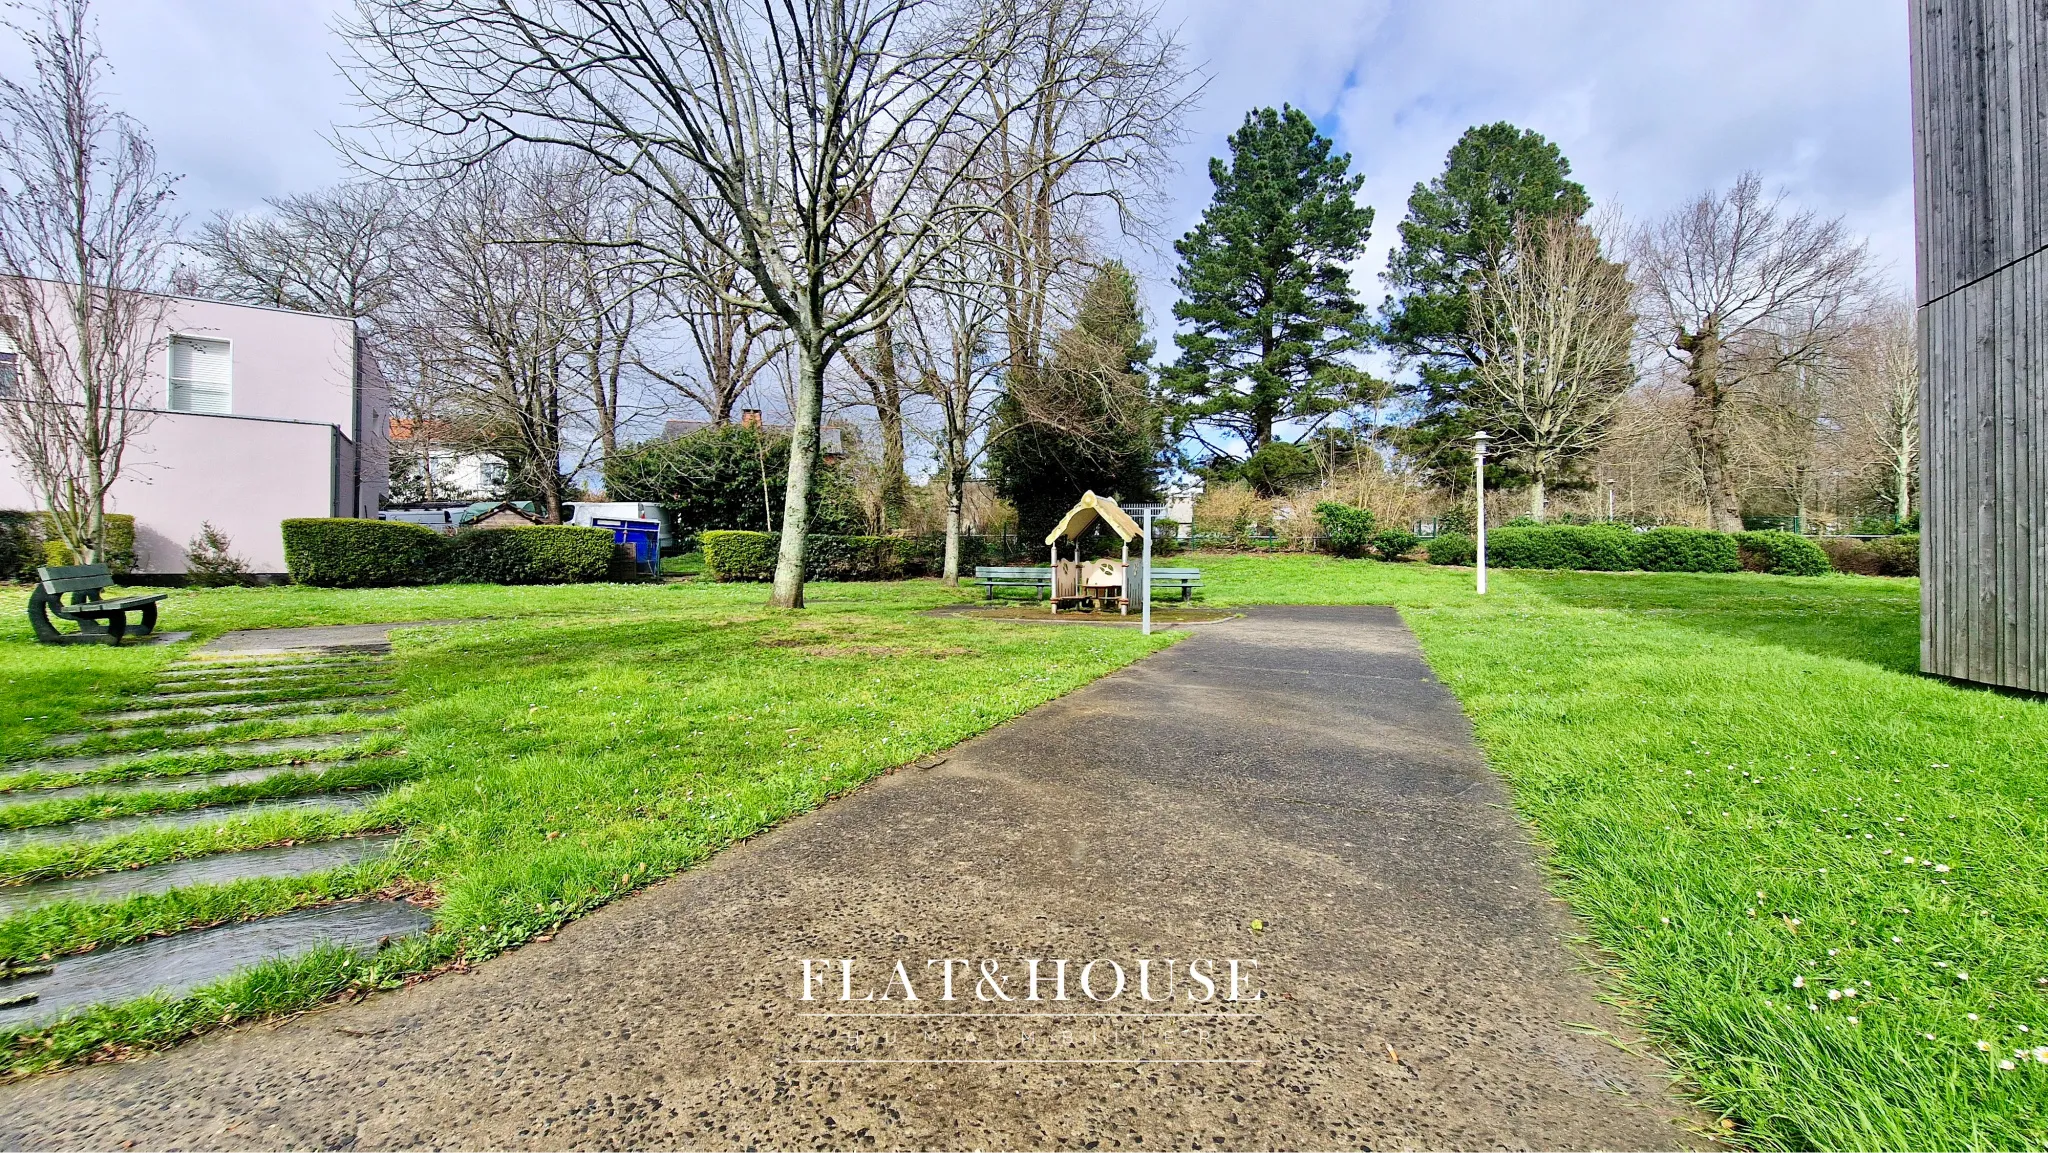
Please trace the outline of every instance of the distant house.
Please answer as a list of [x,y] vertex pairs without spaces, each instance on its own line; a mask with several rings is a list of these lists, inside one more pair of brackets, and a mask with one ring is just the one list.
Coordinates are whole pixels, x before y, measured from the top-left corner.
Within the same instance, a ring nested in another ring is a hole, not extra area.
[[[168,302],[144,426],[129,442],[121,477],[110,492],[109,511],[136,517],[137,571],[156,575],[185,572],[187,544],[208,521],[230,538],[231,549],[259,573],[284,573],[280,521],[295,517],[373,516],[388,483],[387,436],[388,390],[352,319],[173,296]],[[0,459],[0,508],[36,509],[42,506],[19,462]],[[0,341],[0,360],[12,360],[12,349]]]
[[[825,463],[834,464],[846,457],[846,430],[842,424],[829,422],[822,425],[820,431],[820,453]],[[662,440],[674,440],[718,425],[711,421],[673,419],[664,423]],[[791,432],[791,426],[764,424],[760,410],[743,410],[739,423],[741,427],[760,428],[773,435],[788,436]]]
[[499,456],[456,446],[452,428],[446,421],[392,418],[388,424],[393,476],[391,497],[394,501],[423,504],[448,501],[479,500],[504,494],[510,473],[507,463]]

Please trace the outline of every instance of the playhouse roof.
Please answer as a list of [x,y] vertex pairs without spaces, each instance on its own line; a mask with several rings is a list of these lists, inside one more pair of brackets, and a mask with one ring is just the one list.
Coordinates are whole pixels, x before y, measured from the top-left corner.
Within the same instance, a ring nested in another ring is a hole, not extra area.
[[1087,530],[1097,519],[1101,520],[1125,542],[1141,537],[1143,530],[1114,500],[1087,491],[1073,508],[1066,513],[1045,538],[1045,543],[1050,545],[1061,539],[1073,540]]

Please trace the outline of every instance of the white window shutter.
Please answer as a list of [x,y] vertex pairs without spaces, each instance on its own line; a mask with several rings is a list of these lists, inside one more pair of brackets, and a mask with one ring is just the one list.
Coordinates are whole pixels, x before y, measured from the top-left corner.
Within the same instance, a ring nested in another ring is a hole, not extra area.
[[231,410],[231,366],[230,347],[227,341],[180,336],[173,336],[170,343],[170,407],[173,411],[216,414],[228,414]]

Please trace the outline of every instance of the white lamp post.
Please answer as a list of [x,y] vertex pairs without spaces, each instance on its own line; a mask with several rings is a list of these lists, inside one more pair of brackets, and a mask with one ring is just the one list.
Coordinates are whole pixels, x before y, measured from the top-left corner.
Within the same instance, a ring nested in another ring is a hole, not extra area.
[[1477,594],[1484,595],[1487,591],[1486,542],[1486,525],[1484,499],[1484,469],[1489,435],[1482,430],[1475,433],[1472,439],[1474,444],[1476,512],[1475,521],[1476,562],[1477,570]]

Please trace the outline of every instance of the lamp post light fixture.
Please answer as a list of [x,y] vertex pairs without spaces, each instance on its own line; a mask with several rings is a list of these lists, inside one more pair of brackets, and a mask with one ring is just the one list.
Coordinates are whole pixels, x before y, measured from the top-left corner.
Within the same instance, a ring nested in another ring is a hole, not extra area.
[[1487,444],[1490,438],[1482,429],[1473,435],[1475,470],[1475,499],[1476,503],[1475,530],[1477,585],[1477,594],[1484,595],[1487,591],[1486,542],[1486,524],[1484,498],[1484,473]]

